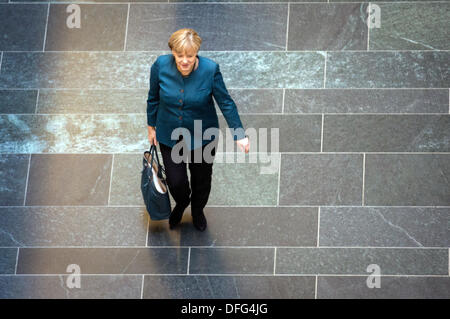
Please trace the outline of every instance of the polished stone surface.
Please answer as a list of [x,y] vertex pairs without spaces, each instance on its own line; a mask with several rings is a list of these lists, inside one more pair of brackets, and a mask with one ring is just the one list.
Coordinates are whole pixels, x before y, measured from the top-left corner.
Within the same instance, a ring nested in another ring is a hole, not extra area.
[[[0,298],[231,298],[235,299],[256,298],[450,298],[449,266],[450,230],[450,54],[449,49],[450,1],[370,1],[370,9],[381,8],[381,28],[367,26],[369,1],[347,0],[262,0],[187,0],[74,1],[80,7],[80,28],[71,28],[66,0],[0,0],[0,207]],[[250,154],[242,154],[233,141],[230,149],[225,148],[228,124],[215,100],[221,131],[213,169],[211,193],[204,211],[209,227],[202,233],[192,225],[191,206],[187,207],[180,225],[171,231],[167,222],[150,220],[140,189],[143,152],[149,149],[146,122],[146,102],[149,86],[150,67],[159,55],[171,53],[167,41],[174,30],[192,26],[203,39],[199,55],[216,61],[250,139]],[[68,265],[80,265],[81,289],[67,288]],[[370,265],[380,266],[381,288],[369,288]],[[273,130],[279,130],[278,145],[271,139]],[[267,128],[267,146],[261,134]]]

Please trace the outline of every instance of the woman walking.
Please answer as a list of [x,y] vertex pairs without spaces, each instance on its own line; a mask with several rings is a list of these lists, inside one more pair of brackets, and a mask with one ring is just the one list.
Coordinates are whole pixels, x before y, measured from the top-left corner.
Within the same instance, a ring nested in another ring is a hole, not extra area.
[[[205,160],[203,153],[207,147],[214,159],[218,138],[215,134],[208,140],[204,134],[207,129],[219,129],[218,119],[212,97],[214,97],[226,120],[229,127],[234,129],[234,139],[242,151],[249,152],[249,140],[244,131],[235,103],[228,93],[220,71],[219,64],[208,58],[199,56],[198,52],[202,41],[197,32],[189,28],[184,28],[173,33],[169,39],[168,45],[173,53],[159,56],[151,67],[150,76],[150,86],[147,103],[147,113],[148,137],[151,144],[159,145],[166,174],[166,180],[171,194],[176,203],[169,218],[170,230],[181,221],[185,209],[190,203],[193,223],[196,228],[201,231],[205,230],[207,223],[203,210],[207,203],[211,187],[213,160]],[[190,189],[185,160],[180,162],[173,157],[179,156],[174,148],[180,141],[189,151],[189,167],[191,178],[191,187]],[[181,128],[188,132],[187,136],[181,135],[172,140],[172,134],[177,128]],[[201,161],[192,161],[195,152],[201,151]],[[201,131],[194,121],[201,123]]]

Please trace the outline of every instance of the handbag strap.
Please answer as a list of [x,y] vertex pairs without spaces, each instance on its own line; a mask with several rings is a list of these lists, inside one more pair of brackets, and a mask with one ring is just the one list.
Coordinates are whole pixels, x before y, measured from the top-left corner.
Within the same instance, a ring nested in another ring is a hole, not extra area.
[[158,170],[157,175],[160,179],[163,179],[162,173],[163,171],[165,176],[165,171],[160,162],[157,150],[156,145],[152,144],[150,150],[151,157],[151,161],[150,166],[153,167],[153,163],[155,156],[156,158]]

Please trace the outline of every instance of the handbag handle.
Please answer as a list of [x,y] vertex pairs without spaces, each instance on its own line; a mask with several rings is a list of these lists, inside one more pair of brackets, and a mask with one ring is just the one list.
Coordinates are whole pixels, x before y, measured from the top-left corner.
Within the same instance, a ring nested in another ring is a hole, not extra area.
[[162,175],[162,171],[163,171],[165,175],[165,171],[163,167],[161,166],[159,158],[157,151],[156,145],[152,144],[150,148],[151,160],[150,167],[153,167],[153,163],[155,156],[156,158],[158,169],[157,175],[160,179],[164,179],[164,177]]

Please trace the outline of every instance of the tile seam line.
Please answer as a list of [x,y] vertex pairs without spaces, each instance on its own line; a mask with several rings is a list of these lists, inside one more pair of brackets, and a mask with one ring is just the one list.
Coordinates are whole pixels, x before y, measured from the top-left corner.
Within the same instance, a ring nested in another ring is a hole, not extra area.
[[[330,277],[368,277],[371,273],[362,274],[364,273],[347,274],[339,273],[333,274],[311,273],[280,273],[276,274],[268,273],[193,273],[188,275],[184,273],[108,273],[84,273],[79,276],[134,276],[138,277],[143,276],[181,276],[185,277],[200,276],[250,276],[273,277],[313,277],[317,276]],[[433,277],[438,278],[450,278],[447,274],[443,275],[429,274],[386,274],[379,277],[410,277],[429,278]],[[30,273],[8,274],[0,274],[0,277],[41,276],[62,276],[60,275],[70,276],[70,273],[60,272],[62,273],[54,273],[50,274],[46,273]]]
[[110,206],[111,191],[112,185],[113,175],[114,161],[115,153],[112,153],[111,159],[111,163],[110,180],[108,192],[108,196],[107,205],[105,206]]
[[146,249],[150,250],[155,249],[175,249],[188,250],[188,257],[189,255],[189,250],[196,249],[256,249],[260,250],[264,249],[269,251],[275,248],[280,249],[316,250],[321,249],[328,250],[332,249],[339,250],[350,249],[357,250],[437,250],[448,251],[449,247],[445,246],[441,247],[425,247],[407,246],[403,247],[395,246],[318,246],[281,246],[278,244],[271,246],[233,246],[229,245],[217,246],[212,246],[208,245],[204,246],[199,245],[197,246],[154,246],[83,246],[69,246],[71,245],[63,246],[0,246],[0,249],[15,249],[13,248],[37,250],[38,249],[53,249],[57,250],[62,249],[79,249],[83,250],[94,249]]
[[[444,115],[447,116],[450,114],[446,112],[435,113],[429,112],[423,113],[419,112],[399,113],[401,112],[393,113],[369,113],[371,112],[362,113],[364,112],[356,113],[349,112],[343,113],[330,112],[320,113],[319,112],[309,113],[285,112],[281,113],[261,113],[253,112],[245,113],[241,112],[240,115],[243,116],[282,116],[288,118],[288,116],[296,115],[301,116],[321,116],[325,115],[342,116],[366,116],[370,115],[389,116],[399,115],[406,116],[415,116],[419,115],[424,116],[428,115],[433,116],[440,116]],[[127,116],[134,115],[145,116],[146,113],[126,112],[128,113],[0,113],[0,115],[11,115],[34,116]],[[37,88],[38,95],[41,90]],[[223,127],[223,126],[219,128],[224,128],[228,130],[228,127]],[[218,118],[222,118],[221,114]],[[36,103],[36,110],[37,108],[37,101]]]
[[[240,87],[242,88],[229,86],[228,90],[259,90],[257,91],[266,90],[284,90],[297,91],[304,90],[302,91],[311,90],[393,90],[443,90],[441,91],[448,90],[448,87],[378,87],[326,87],[328,88],[320,87],[295,87],[291,88],[287,87]],[[69,90],[78,91],[130,91],[135,90],[148,91],[148,88],[142,87],[113,87],[109,88],[105,87],[39,87],[29,87],[25,88],[15,87],[0,87],[0,90],[11,91],[18,90],[16,91],[23,90],[27,91],[30,90],[53,91],[71,91]],[[145,112],[141,113],[131,113],[134,114],[145,114]],[[299,113],[302,114],[310,114],[308,113]],[[259,113],[266,114],[266,113],[259,112]],[[102,112],[97,114],[103,114]],[[117,114],[123,114],[122,112]],[[390,112],[385,114],[391,114]]]
[[[411,50],[404,49],[400,50],[373,50],[367,51],[366,49],[356,50],[330,50],[325,50],[250,50],[226,50],[204,51],[201,52],[210,53],[260,53],[311,53],[322,54],[318,52],[347,53],[360,53],[365,54],[370,53],[389,52],[395,53],[402,52],[427,52],[431,53],[440,52],[450,52],[450,49],[443,49],[427,50],[423,49]],[[132,53],[136,52],[139,53],[148,53],[152,55],[165,54],[170,54],[170,51],[160,50],[128,50],[124,51],[120,50],[47,50],[43,51],[33,50],[4,50],[4,52],[13,53],[58,53],[62,54],[73,53]],[[47,4],[61,4],[64,2],[50,2]],[[88,4],[85,2],[79,2],[79,4]],[[115,2],[114,2],[108,4],[118,4],[120,3]],[[30,4],[43,4],[41,3],[27,3]],[[99,2],[94,2],[91,4],[99,4]],[[22,4],[27,4],[23,2],[16,2]],[[359,2],[348,2],[354,4]],[[68,2],[65,4],[74,3],[72,2]],[[418,2],[412,2],[417,4]],[[448,3],[447,1],[442,3]],[[391,1],[386,3],[392,3]],[[428,4],[429,2],[423,2]],[[106,2],[101,4],[107,4]]]
[[127,8],[127,16],[126,25],[125,34],[124,43],[123,52],[127,51],[126,50],[127,38],[127,34],[129,22],[129,18],[130,6],[131,3],[129,1]]
[[[205,1],[195,2],[188,1],[182,2],[174,2],[170,0],[164,1],[148,1],[138,2],[135,4],[172,4],[176,5],[191,4],[222,4],[233,5],[256,4],[287,4],[288,1],[281,2],[277,1],[269,1],[265,2],[253,1],[239,3],[232,1],[217,2],[213,1],[209,2]],[[38,4],[51,3],[60,3],[65,4],[69,3],[104,4],[125,4],[130,3],[124,1],[120,2],[102,1],[103,2],[87,1],[78,0],[74,1],[41,1],[37,2],[27,1],[14,1],[8,0],[8,3],[17,4],[33,4],[40,3]],[[368,1],[345,1],[327,0],[327,2],[307,1],[301,2],[297,2],[291,3],[295,5],[308,4],[318,4],[322,5],[331,4],[349,3],[352,4],[361,2],[364,3],[368,3]],[[438,0],[436,1],[423,1],[402,1],[402,3],[446,3],[447,1]],[[392,1],[377,1],[377,3],[392,3]]]
[[[270,88],[268,87],[254,87],[256,88],[248,87],[235,87],[229,86],[229,90],[256,90],[260,91],[265,90],[286,90],[295,91],[318,90],[439,90],[446,91],[450,89],[446,87],[441,87],[437,88],[433,87],[393,87],[389,88],[383,87],[369,87],[365,88],[355,87],[341,87],[337,88],[333,87],[329,88],[320,87],[302,88],[297,88],[275,87]],[[128,91],[137,90],[144,91],[148,91],[148,88],[142,87],[123,87],[125,88],[113,87],[109,88],[105,87],[98,88],[98,87],[55,87],[38,87],[34,88],[6,87],[0,87],[0,90],[7,90],[9,91],[18,90],[16,91],[25,90],[58,91],[107,91],[115,90]]]
[[142,274],[142,278],[141,289],[140,299],[143,299],[144,281],[145,279],[145,274]]
[[[369,152],[365,151],[355,152],[348,152],[344,151],[340,152],[325,151],[321,152],[320,151],[306,152],[292,152],[251,152],[251,154],[274,154],[297,155],[329,155],[333,154],[338,155],[360,155],[364,154],[371,155],[423,155],[439,154],[446,155],[450,154],[450,152]],[[141,152],[69,152],[35,152],[31,153],[15,152],[9,152],[1,153],[0,151],[0,155],[110,155],[114,154],[119,155],[134,155],[141,154]],[[245,155],[237,152],[216,152],[216,154],[223,155]],[[376,206],[381,206],[390,207],[393,205],[373,205]],[[78,205],[81,206],[102,206],[100,205]],[[333,206],[331,205],[324,205],[319,204],[314,206]],[[416,206],[435,206],[433,205],[413,205]],[[337,205],[337,207],[344,206],[353,206],[351,205]],[[58,206],[73,206],[71,205],[55,205]],[[226,161],[218,164],[226,163],[230,163]],[[249,164],[244,162],[239,164]],[[118,205],[121,206],[130,206],[128,205]],[[139,205],[130,205],[133,206],[141,206]],[[314,205],[304,205],[307,206],[312,206]],[[234,160],[232,163],[235,164]]]
[[18,247],[17,250],[16,261],[15,265],[15,269],[14,274],[17,274],[17,270],[18,262],[20,247]]
[[318,279],[318,275],[316,275],[315,278],[315,299],[317,299],[317,289]]
[[[27,174],[25,183],[24,196],[23,205],[21,207],[27,207],[26,202],[27,192],[29,181],[30,170],[32,155],[32,153],[30,153],[28,157],[28,159]],[[2,207],[4,206],[0,206],[0,208]],[[18,206],[16,207],[20,207],[21,206]]]
[[[446,205],[428,205],[430,206],[418,205],[413,206],[397,205],[388,206],[380,205],[368,205],[364,206],[358,205],[338,205],[340,206],[326,205],[207,205],[204,207],[217,208],[221,207],[232,208],[265,208],[277,208],[281,207],[288,208],[314,208],[318,207],[333,208],[450,208],[450,206]],[[131,208],[129,207],[138,208],[145,208],[145,205],[25,205],[7,205],[5,206],[0,206],[0,209],[15,208],[59,208],[63,207],[74,208]]]
[[48,25],[49,19],[49,14],[51,2],[46,2],[47,4],[47,11],[46,20],[44,36],[43,40],[43,44],[42,51],[35,51],[38,52],[46,52],[45,49],[46,42],[47,36]]

